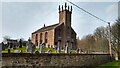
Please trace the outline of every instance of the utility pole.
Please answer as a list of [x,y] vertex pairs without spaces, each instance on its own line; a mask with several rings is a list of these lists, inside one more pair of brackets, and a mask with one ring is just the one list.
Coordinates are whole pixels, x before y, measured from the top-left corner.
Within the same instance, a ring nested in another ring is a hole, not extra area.
[[112,58],[112,51],[111,47],[112,49],[111,42],[111,29],[110,22],[108,22],[100,18],[93,14],[88,11],[87,11],[84,9],[75,4],[68,0],[65,0],[70,3],[79,9],[83,11],[97,19],[105,23],[108,23],[109,28],[108,33],[109,41],[108,39],[109,43],[109,53]]
[[109,33],[108,31],[109,37],[109,53],[112,58],[112,54],[111,43],[111,29],[110,22],[108,22],[109,29],[108,27],[109,31],[108,29]]

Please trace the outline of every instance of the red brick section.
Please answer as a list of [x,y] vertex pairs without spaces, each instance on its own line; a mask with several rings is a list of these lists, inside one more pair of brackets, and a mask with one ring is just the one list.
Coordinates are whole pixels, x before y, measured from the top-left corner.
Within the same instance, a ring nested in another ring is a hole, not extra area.
[[45,41],[45,34],[47,31],[48,35],[46,46],[47,47],[49,46],[47,45],[53,46],[54,44],[54,29],[50,30],[41,32],[35,33],[32,34],[32,43],[35,44],[36,42],[36,34],[38,34],[37,40],[38,38],[37,43],[38,41],[38,47],[40,43],[40,35],[42,32],[42,40],[41,38],[43,44]]

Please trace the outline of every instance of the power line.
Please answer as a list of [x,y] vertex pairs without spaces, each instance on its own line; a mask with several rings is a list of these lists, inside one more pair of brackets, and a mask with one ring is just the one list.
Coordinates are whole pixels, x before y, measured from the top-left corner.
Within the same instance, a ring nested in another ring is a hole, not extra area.
[[103,22],[108,23],[108,22],[102,19],[91,13],[82,8],[71,2],[67,0],[66,1],[68,2],[80,9],[92,16],[102,21]]
[[110,26],[110,22],[108,22],[102,19],[91,13],[87,11],[73,3],[67,0],[66,1],[68,2],[80,9],[92,16],[98,19],[103,22],[107,23],[109,27],[109,48],[110,56],[112,56],[111,45],[111,33],[110,35],[111,31]]

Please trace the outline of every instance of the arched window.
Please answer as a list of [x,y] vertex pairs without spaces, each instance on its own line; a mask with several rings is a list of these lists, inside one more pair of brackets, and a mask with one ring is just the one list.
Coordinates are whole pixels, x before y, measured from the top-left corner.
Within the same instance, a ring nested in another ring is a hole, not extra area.
[[42,33],[40,33],[40,45],[42,42]]
[[38,44],[38,34],[36,34],[35,43],[37,46]]
[[36,40],[38,40],[38,34],[36,34]]
[[45,43],[49,42],[48,41],[48,32],[45,32]]

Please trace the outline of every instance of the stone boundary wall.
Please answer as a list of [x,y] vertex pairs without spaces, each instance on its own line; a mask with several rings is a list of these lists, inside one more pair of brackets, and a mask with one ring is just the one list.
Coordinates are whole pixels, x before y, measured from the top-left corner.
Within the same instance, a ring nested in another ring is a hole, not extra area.
[[45,54],[47,53],[41,54],[36,54],[22,53],[16,54],[18,53],[10,53],[12,54],[3,53],[2,56],[2,66],[39,66],[37,67],[42,66],[98,66],[98,65],[106,63],[112,61],[112,60],[109,54]]

